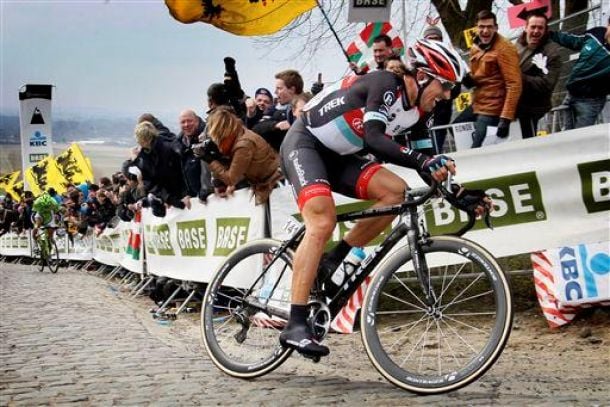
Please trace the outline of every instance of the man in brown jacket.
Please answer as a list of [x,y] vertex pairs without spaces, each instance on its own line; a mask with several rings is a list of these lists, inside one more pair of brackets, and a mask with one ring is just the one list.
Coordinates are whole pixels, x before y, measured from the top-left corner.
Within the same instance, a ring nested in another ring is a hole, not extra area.
[[477,14],[477,23],[478,35],[473,46],[470,51],[470,62],[471,74],[464,80],[463,84],[469,87],[475,86],[473,97],[473,111],[476,116],[472,147],[476,148],[481,146],[488,131],[488,127],[497,127],[497,136],[503,138],[507,137],[510,123],[515,117],[517,105],[521,94],[522,85],[518,54],[515,46],[497,32],[498,28],[495,14],[488,10],[483,10]]

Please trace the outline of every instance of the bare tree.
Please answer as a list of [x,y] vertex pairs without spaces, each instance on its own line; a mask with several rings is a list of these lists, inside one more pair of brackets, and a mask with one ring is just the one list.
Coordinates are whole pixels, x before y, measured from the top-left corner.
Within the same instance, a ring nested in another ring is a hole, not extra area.
[[[423,21],[426,15],[437,13],[440,17],[443,25],[449,35],[451,42],[457,47],[464,49],[465,45],[463,31],[474,26],[477,12],[485,9],[500,11],[508,4],[516,5],[525,2],[521,0],[467,0],[463,6],[464,0],[431,0],[431,2],[410,1],[406,2],[409,12],[409,16],[401,15],[401,8],[403,0],[394,0],[393,5],[392,21],[400,21],[411,30],[415,23]],[[275,35],[260,38],[256,40],[260,47],[270,51],[279,48],[288,48],[284,44],[298,42],[303,44],[301,48],[293,51],[286,59],[298,58],[302,60],[310,59],[315,56],[317,50],[329,46],[338,47],[335,37],[322,15],[321,11],[317,8],[301,16]],[[347,24],[347,12],[349,0],[319,0],[320,7],[324,10],[344,48],[353,40],[362,28],[363,24]],[[586,27],[588,14],[584,13],[580,16],[565,22],[560,29],[572,31],[578,27]],[[588,0],[571,0],[566,2],[564,16],[588,8]],[[553,19],[560,18],[560,0],[551,0],[552,5]]]

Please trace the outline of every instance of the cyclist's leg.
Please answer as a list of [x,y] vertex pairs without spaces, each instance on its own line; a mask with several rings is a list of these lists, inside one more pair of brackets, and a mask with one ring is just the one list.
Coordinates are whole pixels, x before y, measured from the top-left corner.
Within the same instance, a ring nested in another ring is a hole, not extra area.
[[[360,189],[362,192],[367,191],[365,196],[359,194],[358,198],[376,201],[372,207],[383,207],[401,203],[404,200],[406,185],[405,181],[392,172],[382,167],[370,171],[375,171],[369,179],[363,177],[366,173],[366,168],[358,179]],[[389,216],[378,217],[363,219],[359,220],[356,224],[346,235],[343,239],[351,246],[363,246],[378,236],[392,221],[396,215]]]
[[334,201],[333,201],[325,163],[319,150],[323,150],[319,142],[305,127],[302,122],[297,121],[289,131],[281,147],[282,166],[283,172],[292,185],[306,228],[304,237],[296,251],[293,260],[293,274],[290,318],[286,327],[280,336],[280,341],[283,346],[290,347],[306,355],[323,356],[329,353],[328,348],[317,343],[307,322],[307,304],[311,288],[316,277],[319,263],[326,241],[330,238],[336,222]]

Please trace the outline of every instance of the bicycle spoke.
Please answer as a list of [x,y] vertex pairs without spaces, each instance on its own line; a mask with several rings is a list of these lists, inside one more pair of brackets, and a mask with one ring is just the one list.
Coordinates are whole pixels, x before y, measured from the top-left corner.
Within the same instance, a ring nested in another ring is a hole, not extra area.
[[457,295],[454,298],[451,302],[445,305],[445,309],[446,308],[450,306],[454,303],[474,284],[484,275],[482,274],[480,274]]
[[458,301],[452,301],[451,303],[447,304],[440,308],[441,312],[445,310],[451,306],[468,301],[473,300],[471,299],[479,298],[486,295],[494,293],[493,292],[493,290],[489,290],[482,293],[476,294]]
[[[396,276],[396,274],[393,274],[392,277],[398,281],[400,285],[401,285],[414,297],[419,301],[421,305],[425,308],[427,307],[425,303],[412,291],[409,287]],[[411,305],[416,308],[421,308],[414,305]]]
[[465,263],[461,265],[461,266],[454,274],[453,276],[445,288],[441,293],[437,299],[437,304],[441,304],[442,302],[442,298],[445,293],[453,283],[458,276],[466,265],[466,263]]
[[456,336],[462,341],[462,343],[472,350],[472,352],[476,354],[477,352],[471,344],[463,338],[463,336],[459,334],[459,332],[454,328],[445,320],[442,320],[453,333]]
[[454,313],[445,313],[442,315],[447,316],[454,316],[452,317],[459,316],[471,316],[494,315],[497,313],[489,311],[491,312],[474,312]]
[[420,310],[425,312],[425,309],[416,305],[405,300],[403,300],[395,296],[384,292],[383,295],[393,299],[404,304]]
[[460,367],[456,354],[451,345],[450,341],[449,341],[447,336],[443,330],[441,325],[439,321],[438,320],[434,322],[436,322],[438,330],[441,332],[444,341],[448,348],[456,366],[458,368]]
[[419,365],[417,371],[420,372],[423,364],[425,350],[426,348],[426,341],[428,334],[429,331],[433,321],[430,319],[428,319],[425,331],[424,330],[423,342],[421,348],[421,352],[420,356]]
[[[402,367],[406,361],[410,358],[411,354],[417,349],[417,347],[424,337],[427,331],[427,329],[420,337],[414,345],[413,348],[402,361],[402,362],[398,365]],[[427,321],[428,323],[429,325],[429,321]]]
[[[405,327],[409,325],[414,325],[401,335],[399,337],[389,348],[389,350],[392,350],[396,344],[397,344],[413,330],[426,316],[427,315],[423,315],[420,319],[414,322],[407,324],[404,325]],[[389,332],[398,327],[395,327],[386,332]]]

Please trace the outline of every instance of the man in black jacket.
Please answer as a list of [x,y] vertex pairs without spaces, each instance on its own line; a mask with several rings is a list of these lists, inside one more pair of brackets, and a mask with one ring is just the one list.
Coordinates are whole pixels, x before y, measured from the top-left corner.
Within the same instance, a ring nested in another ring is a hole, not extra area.
[[136,126],[135,137],[141,148],[138,154],[132,162],[141,170],[144,187],[147,194],[152,194],[167,204],[182,209],[186,207],[190,208],[190,200],[187,194],[186,186],[182,174],[181,158],[172,143],[166,141],[161,138],[158,131],[153,124],[146,120]]
[[204,201],[214,190],[211,181],[211,174],[205,162],[201,160],[193,154],[192,146],[199,143],[200,136],[204,133],[205,127],[205,122],[194,111],[189,109],[182,112],[179,117],[181,131],[177,138],[176,145],[180,155],[182,164],[181,167],[187,191],[187,195],[192,198],[198,197]]
[[538,12],[527,16],[524,31],[516,44],[519,55],[522,78],[522,92],[517,109],[517,117],[520,123],[522,138],[536,137],[538,122],[542,116],[551,109],[551,96],[559,77],[561,66],[561,60],[558,45],[550,41],[548,37],[548,19],[544,13]]

